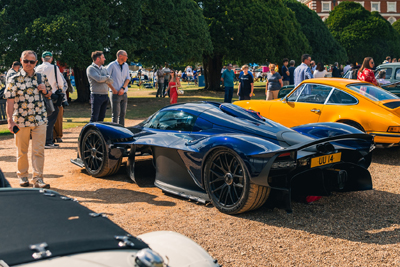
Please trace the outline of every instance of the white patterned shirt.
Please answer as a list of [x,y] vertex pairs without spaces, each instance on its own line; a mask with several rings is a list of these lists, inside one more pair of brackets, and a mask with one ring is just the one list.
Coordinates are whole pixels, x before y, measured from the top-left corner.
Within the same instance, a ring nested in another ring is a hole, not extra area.
[[[44,95],[42,95],[40,99],[39,94],[37,78],[36,72],[31,78],[22,68],[16,75],[11,78],[4,95],[5,99],[14,99],[14,105],[13,120],[20,128],[25,127],[31,127],[43,125],[47,124],[47,114],[44,102],[43,101]],[[51,91],[52,89],[45,75],[42,75],[42,81],[48,91]]]

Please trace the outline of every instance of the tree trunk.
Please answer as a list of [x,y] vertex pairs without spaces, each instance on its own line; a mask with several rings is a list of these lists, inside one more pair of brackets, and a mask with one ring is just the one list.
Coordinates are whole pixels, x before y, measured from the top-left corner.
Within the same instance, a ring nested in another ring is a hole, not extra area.
[[203,57],[203,61],[205,77],[205,85],[206,83],[205,89],[207,90],[211,90],[215,91],[222,90],[220,86],[221,73],[222,65],[222,56],[217,54],[215,54],[211,56],[205,56]]
[[78,95],[77,102],[88,103],[90,99],[90,87],[87,76],[86,71],[86,69],[81,69],[77,67],[74,67],[73,70],[74,70],[75,82]]

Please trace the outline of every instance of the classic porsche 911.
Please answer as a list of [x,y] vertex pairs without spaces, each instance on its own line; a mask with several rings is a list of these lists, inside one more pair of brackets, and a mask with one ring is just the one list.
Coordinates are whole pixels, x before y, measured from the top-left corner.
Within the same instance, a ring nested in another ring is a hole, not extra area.
[[372,189],[371,175],[367,169],[371,161],[371,152],[373,148],[373,137],[345,124],[333,123],[322,123],[310,124],[290,129],[263,117],[256,113],[228,103],[200,102],[171,105],[163,108],[138,125],[125,128],[119,125],[110,123],[89,123],[81,131],[78,142],[78,158],[70,161],[80,167],[84,167],[91,176],[99,177],[113,174],[119,169],[123,157],[127,157],[127,167],[131,179],[135,181],[135,158],[141,155],[152,155],[155,171],[155,185],[164,191],[204,203],[210,202],[223,213],[236,214],[259,208],[269,199],[269,203],[276,207],[283,208],[289,212],[292,210],[291,201],[292,194],[320,196],[328,195],[333,191],[352,191]]
[[304,81],[287,95],[283,98],[270,101],[261,100],[239,101],[233,103],[246,109],[251,109],[258,112],[263,116],[289,127],[297,126],[308,123],[325,122],[340,122],[354,127],[366,133],[374,136],[375,143],[383,147],[399,146],[400,142],[400,98],[397,96],[372,84],[355,80],[336,78],[322,78],[318,79],[309,79]]

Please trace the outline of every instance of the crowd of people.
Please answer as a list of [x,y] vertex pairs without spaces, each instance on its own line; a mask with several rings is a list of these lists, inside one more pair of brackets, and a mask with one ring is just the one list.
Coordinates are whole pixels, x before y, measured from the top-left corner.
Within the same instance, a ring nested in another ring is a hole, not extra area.
[[[257,71],[253,67],[253,72],[248,71],[250,66],[246,65],[242,66],[241,71],[237,79],[239,83],[237,95],[239,96],[239,100],[250,100],[253,94],[254,82],[259,81],[266,83],[265,90],[266,100],[272,100],[278,98],[278,93],[282,87],[290,85],[296,86],[306,79],[319,78],[342,78],[347,72],[351,72],[353,77],[356,79],[369,82],[375,85],[380,85],[390,83],[386,78],[386,72],[383,70],[379,71],[376,80],[374,71],[376,67],[372,57],[366,57],[361,65],[346,62],[346,66],[340,65],[337,61],[331,65],[326,65],[322,62],[317,63],[311,59],[311,55],[303,54],[301,60],[301,64],[295,67],[295,61],[284,58],[281,67],[276,64],[270,63],[267,72]],[[232,103],[234,81],[236,80],[235,73],[232,69],[232,64],[228,64],[221,72],[221,81],[225,89],[225,93],[224,102]],[[398,62],[396,58],[391,59],[389,55],[382,64]],[[244,78],[241,74],[246,70],[246,75]],[[250,74],[251,79],[247,78]]]
[[[33,175],[31,181],[33,187],[50,188],[49,184],[45,183],[43,179],[44,155],[44,148],[57,148],[62,139],[63,106],[68,105],[67,98],[67,89],[71,86],[67,76],[62,74],[57,66],[52,64],[53,56],[51,52],[47,51],[43,52],[41,59],[43,63],[37,67],[37,56],[34,51],[26,50],[21,55],[20,61],[15,61],[7,73],[4,97],[7,101],[6,108],[8,127],[11,133],[15,134],[15,142],[17,150],[17,173],[21,186],[29,186],[28,173],[29,166],[27,153],[30,139],[32,139],[32,159]],[[127,95],[128,86],[131,81],[129,67],[127,63],[128,55],[126,51],[120,49],[116,54],[116,59],[104,68],[105,58],[103,51],[94,51],[91,56],[93,63],[87,67],[87,75],[90,87],[91,122],[100,122],[104,121],[108,103],[111,102],[112,122],[124,125],[128,99]],[[343,67],[335,63],[329,69],[321,62],[315,63],[308,54],[303,54],[301,60],[301,64],[295,68],[295,60],[284,59],[280,68],[274,63],[269,64],[269,70],[265,75],[265,92],[267,100],[277,99],[279,90],[284,86],[289,85],[296,86],[306,79],[329,77],[340,77],[349,70],[357,70],[357,78],[362,81],[366,81],[376,85],[382,84],[386,73],[380,72],[377,80],[374,75],[375,63],[371,57],[366,57],[361,66],[349,64]],[[157,81],[157,88],[156,97],[164,97],[169,94],[171,104],[177,103],[183,73],[191,79],[195,77],[196,73],[201,73],[202,69],[195,71],[188,65],[182,73],[168,67],[167,62],[164,67],[160,66],[154,74]],[[257,78],[250,70],[249,65],[243,65],[238,76],[239,84],[237,94],[240,100],[250,100],[254,93],[254,83]],[[224,102],[232,102],[234,90],[234,83],[237,78],[232,68],[232,64],[228,64],[221,74],[221,81],[225,89]],[[384,63],[394,62],[388,57]]]

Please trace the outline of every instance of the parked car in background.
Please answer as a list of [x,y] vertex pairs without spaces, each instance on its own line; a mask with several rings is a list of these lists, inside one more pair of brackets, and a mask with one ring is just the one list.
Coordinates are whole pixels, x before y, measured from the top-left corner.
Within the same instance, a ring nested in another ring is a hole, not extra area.
[[391,83],[395,83],[400,82],[400,62],[395,62],[397,63],[388,63],[382,64],[377,67],[375,71],[375,74],[376,78],[377,78],[379,71],[384,70],[386,71],[386,76],[385,80],[389,81]]
[[321,78],[319,79],[309,79],[304,81],[287,95],[280,99],[268,101],[261,100],[240,101],[233,103],[247,109],[251,109],[258,112],[263,116],[282,124],[288,127],[292,127],[308,123],[327,122],[340,122],[354,127],[362,131],[374,136],[375,143],[385,147],[398,146],[400,142],[400,98],[393,94],[369,83],[353,80],[338,78]]

